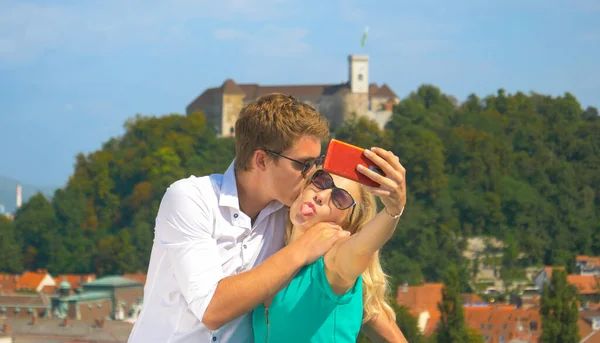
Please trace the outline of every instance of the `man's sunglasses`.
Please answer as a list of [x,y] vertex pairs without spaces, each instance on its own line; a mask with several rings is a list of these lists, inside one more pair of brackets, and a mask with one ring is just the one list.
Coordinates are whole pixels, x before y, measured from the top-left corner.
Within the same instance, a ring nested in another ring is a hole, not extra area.
[[284,158],[293,162],[297,165],[299,170],[301,170],[301,174],[304,175],[309,172],[312,168],[313,166],[317,167],[317,168],[323,164],[324,156],[320,156],[316,158],[305,162],[294,159],[281,154],[271,150],[265,149],[264,150],[265,152]]
[[311,183],[316,187],[321,190],[332,189],[331,198],[333,203],[337,208],[341,210],[345,210],[352,207],[352,212],[350,217],[352,217],[355,207],[356,203],[354,199],[351,194],[347,191],[341,188],[336,187],[333,180],[332,176],[328,173],[322,170],[318,170],[311,176]]

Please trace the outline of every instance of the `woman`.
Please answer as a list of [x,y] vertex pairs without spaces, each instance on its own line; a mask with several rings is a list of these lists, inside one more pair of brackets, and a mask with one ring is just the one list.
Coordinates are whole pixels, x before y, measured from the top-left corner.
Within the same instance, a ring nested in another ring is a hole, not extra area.
[[[394,320],[396,315],[384,299],[386,292],[386,279],[379,262],[378,250],[392,235],[396,225],[389,225],[390,220],[397,220],[404,206],[405,199],[397,199],[386,185],[404,180],[394,181],[381,176],[371,176],[365,173],[383,186],[376,188],[366,187],[347,179],[331,175],[322,170],[318,170],[308,177],[300,195],[290,208],[290,217],[286,233],[286,243],[290,243],[302,235],[307,229],[320,222],[335,222],[351,233],[349,237],[340,239],[325,256],[301,269],[284,289],[278,292],[274,298],[253,311],[253,327],[256,342],[355,342],[362,324],[381,316]],[[373,194],[379,195],[387,209],[376,215],[376,204]],[[380,167],[389,175],[391,161],[379,162]],[[395,341],[406,342],[399,329]],[[398,207],[395,213],[387,207]],[[398,161],[397,166],[403,170]]]

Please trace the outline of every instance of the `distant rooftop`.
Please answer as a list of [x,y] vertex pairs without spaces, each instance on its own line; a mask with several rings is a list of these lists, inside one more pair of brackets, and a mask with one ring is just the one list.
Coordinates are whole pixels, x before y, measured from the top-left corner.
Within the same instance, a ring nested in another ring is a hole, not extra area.
[[143,286],[143,283],[127,278],[120,276],[107,276],[95,280],[95,281],[90,282],[83,285],[84,288],[107,287],[114,287],[118,288],[127,287]]

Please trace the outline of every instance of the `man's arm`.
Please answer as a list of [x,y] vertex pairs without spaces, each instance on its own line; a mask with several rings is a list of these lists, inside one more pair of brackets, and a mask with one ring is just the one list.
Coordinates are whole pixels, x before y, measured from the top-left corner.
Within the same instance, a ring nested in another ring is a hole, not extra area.
[[311,263],[321,256],[340,238],[348,234],[340,228],[329,223],[322,223],[310,229],[296,241],[285,247],[267,259],[258,266],[246,272],[225,278],[220,281],[202,320],[208,329],[215,330],[228,322],[254,309],[268,298],[276,294],[303,265]]
[[373,342],[378,343],[382,342],[403,343],[408,343],[395,321],[394,321],[386,315],[382,314],[377,316],[362,326],[361,331]]
[[252,310],[278,291],[303,264],[311,263],[324,254],[340,237],[347,236],[347,232],[335,224],[322,223],[310,229],[296,241],[264,261],[254,269],[237,275],[227,276],[223,274],[216,241],[213,237],[214,227],[212,215],[204,199],[192,190],[189,184],[181,181],[172,185],[167,191],[161,202],[156,221],[157,238],[166,250],[177,284],[191,311],[211,330],[216,330],[226,323]]

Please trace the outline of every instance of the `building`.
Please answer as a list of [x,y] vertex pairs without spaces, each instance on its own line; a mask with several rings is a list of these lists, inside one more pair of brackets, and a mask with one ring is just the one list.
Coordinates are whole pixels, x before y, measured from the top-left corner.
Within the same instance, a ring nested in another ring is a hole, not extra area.
[[63,281],[60,285],[60,295],[52,299],[52,317],[88,320],[107,318],[115,320],[125,320],[131,312],[136,310],[142,302],[143,292],[143,283],[119,276],[107,276],[88,283],[84,284],[80,290],[73,295],[71,291],[71,286],[67,281]]
[[328,119],[332,130],[338,127],[346,120],[350,119],[354,114],[374,119],[382,128],[389,119],[392,113],[392,107],[399,102],[399,98],[386,83],[380,87],[374,83],[369,84],[369,56],[351,55],[348,57],[349,69],[348,81],[340,84],[284,85],[237,84],[234,80],[228,79],[219,87],[207,89],[189,104],[185,110],[188,115],[195,112],[202,112],[215,126],[218,136],[233,136],[235,123],[240,111],[245,105],[261,96],[272,93],[281,93],[290,95],[312,106]]
[[593,256],[580,255],[576,257],[576,266],[579,271],[580,275],[596,275],[600,276],[600,258]]

